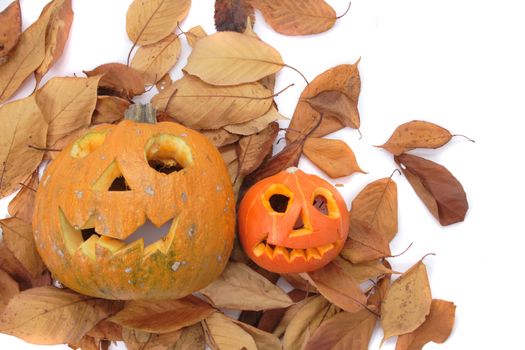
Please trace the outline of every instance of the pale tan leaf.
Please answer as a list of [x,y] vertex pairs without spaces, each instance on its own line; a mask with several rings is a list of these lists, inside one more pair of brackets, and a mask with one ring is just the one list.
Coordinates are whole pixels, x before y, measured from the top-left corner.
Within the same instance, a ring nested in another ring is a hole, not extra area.
[[211,130],[200,130],[200,132],[210,140],[217,148],[235,143],[239,140],[240,136],[230,133],[222,128],[221,129]]
[[185,76],[155,96],[152,101],[153,105],[160,111],[166,111],[180,123],[186,126],[197,129],[217,129],[227,125],[245,122],[260,117],[267,113],[271,106],[273,97],[272,93],[259,83],[252,83],[226,87],[209,85],[194,76]]
[[145,84],[143,76],[137,71],[131,67],[118,63],[108,63],[97,67],[90,71],[83,71],[89,77],[101,76],[99,83],[98,93],[101,95],[116,95],[125,98],[130,99],[135,96],[141,94],[145,91],[144,86]]
[[268,127],[272,122],[280,120],[288,119],[281,114],[280,114],[273,104],[267,113],[260,117],[243,123],[226,125],[224,129],[231,133],[247,136],[248,135],[252,135],[261,131]]
[[[264,310],[257,323],[256,324],[258,329],[266,332],[273,333],[277,328],[282,321],[287,311],[292,307],[304,300],[308,297],[309,293],[298,289],[294,289],[287,293],[295,304],[288,308],[284,308],[272,309]],[[275,334],[278,338],[283,334]],[[285,328],[282,329],[283,333]]]
[[3,239],[7,247],[30,273],[34,277],[38,276],[44,271],[45,267],[37,251],[33,236],[32,226],[30,222],[26,222],[18,218],[8,218],[6,219],[0,220],[0,226],[3,231]]
[[180,22],[185,18],[189,11],[191,3],[191,0],[134,0],[129,7],[126,16],[126,30],[130,39],[134,44],[143,45],[148,45],[159,41],[167,36],[174,31],[178,22]]
[[330,29],[335,23],[337,18],[334,9],[323,0],[304,0],[300,1],[292,0],[282,0],[278,1],[266,0],[250,0],[251,4],[259,10],[260,10],[265,19],[272,28],[279,33],[287,35],[306,35],[324,32]]
[[43,151],[28,147],[30,146],[41,148],[45,147],[46,143],[46,137],[48,126],[33,96],[27,98],[4,105],[0,107],[0,146],[0,197],[4,197],[15,190],[19,187],[19,183],[24,181],[35,171],[42,159],[43,155]]
[[393,336],[411,332],[418,328],[425,320],[430,311],[432,300],[431,292],[427,274],[426,267],[422,261],[419,261],[396,280],[391,285],[383,301],[381,308],[381,323],[384,333],[383,341]]
[[76,140],[83,135],[89,130],[89,127],[83,127],[67,134],[58,140],[50,146],[49,150],[45,153],[44,157],[45,161],[47,159],[51,160],[56,158],[60,153],[60,151]]
[[14,1],[1,12],[0,13],[0,22],[2,25],[0,28],[0,58],[7,55],[18,43],[21,31],[21,13],[19,0]]
[[216,312],[203,321],[203,326],[206,336],[208,345],[214,350],[237,350],[241,349],[250,350],[257,350],[257,346],[252,336],[237,325],[231,319],[220,313]]
[[34,206],[34,200],[39,181],[38,172],[39,171],[35,171],[25,182],[24,180],[24,185],[17,194],[10,202],[8,206],[8,211],[11,216],[15,216],[28,223],[31,223],[33,214]]
[[167,333],[175,331],[198,322],[212,314],[215,310],[209,305],[197,298],[190,295],[184,298],[176,300],[142,301],[129,301],[126,305],[124,309],[110,319],[113,322],[126,327],[152,333]]
[[61,56],[68,38],[74,15],[71,4],[71,0],[55,0],[46,5],[42,12],[42,16],[46,16],[49,18],[45,38],[45,55],[43,61],[35,72],[36,85],[38,86],[42,78]]
[[207,34],[203,28],[199,25],[197,25],[186,32],[186,38],[189,45],[189,46],[193,48],[199,39],[200,39],[207,36]]
[[189,57],[188,62],[184,69],[188,73],[197,76],[207,83],[218,85],[236,85],[245,83],[254,82],[266,76],[278,72],[284,65],[281,56],[274,48],[254,37],[234,32],[219,32],[199,39]]
[[156,85],[157,90],[160,92],[167,88],[168,87],[173,84],[173,82],[169,73],[167,73],[157,81],[155,85]]
[[397,184],[390,178],[384,178],[375,181],[369,184],[356,196],[352,202],[351,213],[352,218],[359,221],[376,232],[385,236],[388,241],[392,240],[397,232],[398,228],[398,213]]
[[352,150],[344,141],[334,139],[314,138],[308,138],[305,143],[303,150],[303,153],[317,166],[332,178],[336,178],[350,175],[356,172],[365,173],[359,166]]
[[345,243],[340,255],[355,264],[371,261],[390,256],[391,254],[389,243],[385,236],[377,232],[371,227],[354,218],[351,218],[350,223],[350,227],[348,239]]
[[270,124],[267,128],[256,134],[244,137],[240,140],[237,146],[237,152],[240,164],[239,176],[243,177],[251,173],[261,165],[267,155],[272,153],[273,145],[279,130],[279,125],[275,122]]
[[173,350],[201,350],[205,349],[206,340],[203,329],[201,323],[199,323],[182,329],[182,333],[180,338],[174,346]]
[[19,288],[18,284],[8,273],[1,269],[0,270],[0,315],[4,311],[5,307],[12,298],[19,293]]
[[88,331],[101,320],[111,315],[119,306],[120,302],[105,300],[78,294],[69,290],[50,287],[41,287],[27,290],[13,297],[0,317],[0,332],[18,337],[30,343],[37,344],[50,344],[73,343],[78,342],[84,335]]
[[130,103],[128,100],[115,96],[98,96],[97,101],[92,119],[92,124],[108,123],[112,123],[120,120],[124,118],[124,113],[130,105]]
[[161,334],[154,334],[141,331],[124,328],[123,333],[124,341],[128,350],[172,350],[175,344],[180,338],[182,334],[182,330]]
[[446,341],[452,331],[455,319],[455,311],[456,307],[453,302],[445,301],[445,300],[433,299],[431,305],[430,312],[423,324],[411,333],[399,336],[396,346],[396,350],[420,350],[429,342],[442,343]]
[[290,297],[279,288],[257,273],[244,264],[235,262],[230,262],[220,277],[205,288],[199,291],[212,301],[215,306],[220,307],[247,310],[258,310],[274,308],[286,307],[292,304]]
[[36,92],[36,99],[41,110],[49,125],[47,141],[47,145],[52,145],[61,138],[73,131],[87,126],[91,123],[91,118],[97,102],[97,87],[101,76],[96,76],[91,78],[58,77],[50,80],[40,89]]
[[312,298],[305,298],[299,301],[295,304],[286,309],[284,314],[272,332],[276,336],[280,338],[284,334],[290,323],[295,317],[298,312],[302,309],[305,304],[309,302]]
[[122,334],[123,328],[122,326],[106,320],[103,320],[90,330],[87,334],[92,337],[100,339],[105,339],[113,341],[117,341],[122,340],[123,336]]
[[274,350],[282,350],[281,344],[279,338],[272,334],[261,330],[245,323],[233,320],[233,322],[239,326],[245,331],[251,335],[257,346],[257,349]]
[[176,64],[181,52],[181,45],[180,40],[176,34],[170,34],[167,37],[156,43],[145,46],[141,46],[136,52],[131,62],[130,66],[142,74],[145,84],[149,85],[153,85],[162,77],[169,72],[172,67]]
[[0,66],[0,104],[9,99],[18,89],[23,82],[38,68],[44,59],[45,51],[45,37],[48,21],[48,17],[42,16],[21,34],[19,41],[15,48],[11,51],[10,56],[6,63]]
[[388,275],[396,272],[393,271],[378,260],[360,263],[358,264],[353,264],[345,260],[338,256],[332,263],[336,265],[341,269],[347,274],[349,275],[359,284],[371,279],[374,279],[382,275]]

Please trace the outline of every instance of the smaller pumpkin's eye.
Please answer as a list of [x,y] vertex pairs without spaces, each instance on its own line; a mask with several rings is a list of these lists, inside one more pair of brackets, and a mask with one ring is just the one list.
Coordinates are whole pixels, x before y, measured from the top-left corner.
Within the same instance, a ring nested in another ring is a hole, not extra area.
[[339,218],[340,214],[338,206],[334,198],[333,194],[328,188],[319,187],[314,190],[311,199],[312,206],[316,209],[322,214],[327,216],[331,218]]
[[280,194],[275,194],[270,197],[269,202],[272,209],[276,212],[282,213],[286,212],[290,198],[287,196]]
[[315,208],[324,215],[328,215],[329,211],[328,210],[328,202],[326,198],[326,197],[321,194],[319,194],[315,196],[312,204],[314,208]]
[[165,134],[158,134],[149,139],[146,145],[146,158],[150,167],[159,173],[168,174],[180,171],[191,164],[192,164],[193,160],[192,154],[189,145],[181,138],[173,135]]
[[72,147],[70,153],[71,156],[78,159],[86,157],[89,154],[93,152],[101,146],[104,142],[106,135],[106,130],[101,132],[90,132],[85,135],[81,138],[76,141],[75,142]]
[[261,197],[263,206],[265,207],[267,211],[273,214],[284,214],[287,210],[293,200],[293,192],[285,186],[281,184],[271,184],[267,189]]

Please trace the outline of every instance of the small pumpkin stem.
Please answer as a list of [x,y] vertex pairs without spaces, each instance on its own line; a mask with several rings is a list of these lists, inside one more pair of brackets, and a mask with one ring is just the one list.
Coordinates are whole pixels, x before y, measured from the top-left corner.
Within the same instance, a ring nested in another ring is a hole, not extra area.
[[146,104],[131,104],[125,112],[124,115],[124,119],[142,123],[157,124],[156,115],[156,110],[150,102]]

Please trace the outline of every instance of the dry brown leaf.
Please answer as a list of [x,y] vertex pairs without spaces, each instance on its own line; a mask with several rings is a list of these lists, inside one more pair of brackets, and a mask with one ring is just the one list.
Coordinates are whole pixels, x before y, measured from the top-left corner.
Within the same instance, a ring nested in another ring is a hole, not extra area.
[[46,143],[46,137],[48,126],[39,108],[36,103],[34,96],[33,96],[4,105],[0,107],[0,154],[0,197],[4,197],[17,189],[20,183],[24,181],[35,171],[42,159],[43,155],[43,151],[28,147],[33,146],[39,148],[45,147]]
[[193,27],[188,31],[185,33],[187,41],[190,47],[194,47],[198,40],[202,38],[207,36],[207,34],[203,28],[199,25],[198,25],[194,27]]
[[281,56],[274,48],[258,39],[247,35],[234,32],[219,32],[199,39],[189,57],[188,62],[184,69],[188,73],[197,76],[206,82],[215,85],[236,85],[245,83],[254,82],[266,76],[278,72],[284,65]]
[[167,73],[157,81],[155,85],[158,91],[160,92],[167,88],[168,87],[173,84],[173,80],[172,80],[170,75]]
[[395,156],[395,160],[401,167],[405,175],[417,194],[433,215],[439,221],[442,226],[446,226],[463,221],[468,210],[468,203],[466,194],[460,182],[444,167],[434,162],[423,158],[408,154],[403,154],[399,156]]
[[207,344],[214,350],[237,350],[241,349],[250,350],[257,350],[257,346],[252,336],[242,328],[236,324],[231,319],[220,313],[216,312],[203,321],[203,325],[207,340]]
[[92,119],[92,124],[111,123],[121,120],[124,116],[124,112],[127,110],[131,103],[127,100],[119,97],[113,96],[98,96],[97,101]]
[[436,149],[451,141],[452,135],[448,130],[430,122],[414,120],[398,126],[386,143],[379,147],[383,148],[394,155],[398,155],[417,148],[425,148]]
[[114,341],[119,341],[123,339],[122,330],[123,332],[123,327],[119,325],[109,321],[103,320],[90,330],[87,334],[92,337],[100,339],[104,339]]
[[130,39],[134,44],[143,45],[147,45],[155,43],[161,40],[173,32],[176,27],[178,22],[181,22],[185,18],[189,11],[191,3],[191,0],[134,0],[129,7],[126,16],[126,30]]
[[[279,308],[275,309],[270,309],[264,310],[262,314],[258,320],[256,324],[258,329],[267,332],[273,333],[283,318],[285,314],[289,308]],[[297,303],[307,298],[307,294],[304,290],[294,289],[287,293],[295,304],[293,305],[297,305]],[[276,336],[280,337],[281,333]]]
[[301,274],[297,273],[291,273],[287,274],[281,274],[281,277],[285,279],[291,286],[297,289],[310,293],[318,293],[317,289],[310,283],[308,279],[301,277]]
[[69,133],[52,144],[49,149],[44,156],[44,160],[53,160],[59,155],[61,150],[66,147],[71,143],[76,140],[81,136],[85,134],[90,127],[83,127]]
[[392,240],[397,232],[398,228],[398,215],[397,184],[390,178],[384,178],[375,181],[369,184],[356,196],[352,202],[351,216],[353,220],[357,220],[376,232],[385,236],[388,241]]
[[205,349],[206,340],[203,329],[201,323],[199,323],[182,329],[182,333],[180,338],[174,346],[173,350],[201,350]]
[[272,104],[273,97],[272,92],[263,87],[260,83],[253,83],[227,87],[210,85],[193,76],[184,76],[182,79],[175,81],[173,85],[167,88],[154,97],[152,102],[157,110],[166,111],[180,123],[186,126],[197,129],[217,129],[227,125],[245,122],[262,116],[268,112]]
[[348,238],[340,254],[343,257],[355,264],[371,261],[390,256],[391,254],[389,243],[385,236],[377,232],[370,226],[356,219],[351,218],[350,223],[350,228]]
[[359,166],[352,150],[344,141],[335,139],[313,138],[308,138],[305,143],[303,151],[306,156],[317,166],[332,178],[337,178],[350,175],[356,172],[365,173]]
[[1,315],[8,303],[13,297],[19,293],[19,288],[18,284],[8,273],[1,269],[0,270],[0,313]]
[[[315,296],[306,300],[300,309],[296,311],[293,318],[289,323],[283,337],[283,350],[299,350],[303,349],[308,340],[311,336],[324,320],[328,320],[339,311],[337,307],[331,304],[321,296]],[[291,307],[288,311],[293,311]]]
[[71,4],[71,0],[54,0],[44,7],[41,15],[49,18],[45,38],[45,55],[43,61],[35,72],[36,86],[38,86],[42,78],[61,56],[68,38],[74,15]]
[[306,297],[301,300],[296,302],[297,303],[286,309],[283,315],[277,324],[272,331],[272,335],[273,334],[280,338],[284,334],[290,323],[295,317],[297,313],[301,310],[306,303],[310,302],[313,297],[308,298]]
[[88,331],[101,320],[109,316],[119,308],[121,302],[105,300],[78,294],[69,290],[59,289],[52,287],[41,287],[27,290],[15,296],[10,302],[0,317],[0,332],[18,337],[30,343],[37,344],[50,344],[77,343],[84,335]]
[[44,59],[45,51],[45,38],[48,21],[48,17],[42,16],[21,34],[19,41],[15,48],[11,51],[10,56],[7,62],[0,66],[0,103],[7,101],[18,89],[23,82],[38,68]]
[[265,19],[274,30],[282,34],[289,35],[306,35],[319,33],[327,31],[335,24],[337,17],[334,9],[323,0],[305,0],[301,1],[289,0],[271,1],[273,0],[250,0],[251,4],[259,10],[260,10]]
[[411,332],[418,328],[425,320],[426,316],[429,314],[432,300],[430,287],[427,274],[426,267],[422,261],[419,261],[396,280],[391,285],[382,303],[381,310],[381,323],[384,333],[383,341],[393,336]]
[[247,19],[251,17],[252,26],[254,21],[254,8],[249,4],[249,0],[215,0],[215,13],[214,15],[216,31],[232,31],[242,33],[247,29]]
[[0,22],[2,25],[0,28],[0,58],[9,54],[9,53],[18,43],[21,31],[21,13],[19,0],[14,1],[1,12],[0,13]]
[[215,310],[206,303],[191,295],[184,298],[176,300],[142,301],[128,301],[124,309],[110,319],[113,322],[121,325],[125,327],[153,333],[169,333],[198,322],[212,314]]
[[304,100],[311,105],[314,109],[320,113],[324,113],[330,116],[335,116],[342,124],[354,129],[358,129],[360,124],[359,113],[357,107],[357,102],[348,97],[344,92],[332,90],[325,91],[322,91],[315,96]]
[[230,262],[220,277],[209,285],[200,291],[204,295],[212,301],[215,306],[219,307],[246,310],[259,310],[291,306],[292,300],[279,288],[257,273],[244,264],[235,262]]
[[49,129],[47,135],[47,146],[52,145],[60,139],[71,132],[81,128],[86,127],[91,124],[91,118],[97,102],[97,86],[101,76],[96,76],[91,78],[61,77],[57,77],[50,80],[41,88],[36,93],[36,99],[44,117],[49,124]]
[[172,350],[176,342],[180,339],[182,332],[181,330],[163,334],[153,334],[141,331],[124,328],[123,331],[123,336],[124,342],[128,350]]
[[217,148],[235,143],[241,138],[238,135],[232,134],[225,130],[221,128],[222,129],[210,130],[200,130],[200,132],[210,140]]
[[382,275],[388,275],[394,273],[393,271],[378,260],[356,264],[353,264],[347,261],[340,257],[337,257],[332,263],[336,265],[341,269],[348,275],[349,275],[359,284],[371,279],[374,279]]
[[139,72],[132,68],[119,63],[108,63],[97,67],[90,71],[83,71],[89,77],[96,77],[101,76],[98,86],[98,93],[101,95],[112,95],[130,99],[145,92],[144,86],[145,84],[144,77]]
[[[335,102],[340,103],[352,102],[357,107],[360,93],[361,83],[357,62],[353,64],[343,64],[331,68],[318,75],[302,92],[290,123],[286,137],[288,141],[292,141],[300,137],[305,134],[309,127],[311,120],[319,117],[320,112],[313,108],[307,100],[319,95],[324,98],[318,102],[322,102],[325,97],[334,97],[326,91],[337,91],[345,95],[347,99],[338,98]],[[357,108],[346,109],[341,106],[337,105],[333,107],[337,111],[345,110],[353,112],[345,116],[344,121],[339,119],[342,115],[338,114],[325,113],[321,124],[317,130],[312,134],[312,137],[320,137],[340,129],[346,126],[356,128],[360,128],[360,118]]]
[[322,323],[318,329],[313,334],[303,350],[316,350],[320,349],[341,350],[369,350],[368,346],[376,323],[376,318],[374,314],[367,310],[362,310],[356,313],[342,312],[337,314],[328,320]]
[[245,136],[254,134],[258,133],[266,128],[273,122],[279,120],[283,120],[288,119],[280,114],[274,105],[272,105],[267,113],[260,117],[243,123],[226,125],[224,129],[232,133]]
[[90,350],[100,350],[100,340],[87,335],[83,336],[78,342],[68,344],[69,347],[73,349]]
[[338,264],[332,262],[320,269],[309,273],[307,273],[320,293],[331,302],[341,308],[349,312],[356,312],[362,310],[366,303],[366,296],[362,291],[357,281],[344,269]]
[[261,165],[266,155],[271,154],[273,148],[273,144],[279,131],[279,125],[276,123],[271,123],[262,131],[256,134],[244,137],[238,142],[237,148],[237,152],[239,159],[239,176],[242,178],[251,173]]
[[233,322],[242,328],[246,332],[251,335],[257,346],[257,349],[272,350],[281,350],[282,348],[279,338],[272,334],[251,326],[245,323],[233,320]]
[[181,52],[181,43],[179,37],[173,33],[156,43],[145,46],[141,46],[136,52],[131,62],[130,66],[140,73],[142,74],[145,84],[150,85],[156,84],[164,75],[168,74],[170,70],[177,62]]
[[421,326],[411,333],[399,336],[396,346],[396,350],[421,350],[426,343],[430,342],[441,343],[445,342],[451,333],[453,328],[455,317],[455,311],[456,307],[453,302],[445,301],[446,300],[433,299],[431,305],[430,312],[425,321]]
[[38,172],[39,171],[35,171],[25,182],[24,180],[24,185],[17,194],[10,202],[8,206],[8,211],[11,216],[15,216],[20,219],[28,223],[31,223],[33,214],[34,206],[34,200],[39,181]]
[[3,240],[8,248],[29,272],[33,277],[37,277],[44,271],[45,267],[36,249],[36,248],[33,236],[33,232],[31,223],[26,222],[18,218],[9,218],[0,220],[0,226],[3,231]]
[[[391,278],[391,274],[386,274],[377,281],[372,290],[369,296],[368,300],[368,304],[370,308],[372,308],[378,312],[380,312],[381,305],[387,292],[390,287]],[[386,269],[392,269],[388,261],[384,260],[383,263]]]

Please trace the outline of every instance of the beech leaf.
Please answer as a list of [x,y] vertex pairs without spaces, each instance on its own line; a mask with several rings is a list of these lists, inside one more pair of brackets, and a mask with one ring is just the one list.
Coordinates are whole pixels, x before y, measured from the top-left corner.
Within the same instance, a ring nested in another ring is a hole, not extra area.
[[118,309],[120,302],[106,300],[78,294],[73,291],[51,287],[40,287],[26,290],[12,298],[0,318],[0,332],[18,337],[30,343],[37,344],[57,344],[78,342],[89,330],[101,320],[109,316]]
[[189,11],[191,3],[191,0],[134,0],[129,7],[126,16],[126,30],[130,39],[134,44],[143,45],[147,45],[155,43],[170,35],[176,27],[178,22],[180,22],[185,18]]
[[393,336],[411,332],[418,328],[425,320],[426,316],[429,314],[432,300],[430,287],[427,274],[426,267],[422,261],[419,261],[391,284],[381,306],[381,323],[384,333],[383,341]]
[[214,18],[217,31],[230,31],[242,33],[246,30],[248,17],[252,17],[252,24],[253,26],[254,12],[253,8],[249,2],[249,0],[215,0],[215,13]]
[[92,119],[92,124],[112,123],[123,119],[125,111],[127,110],[131,103],[127,100],[116,96],[99,96],[98,95],[94,113]]
[[47,145],[52,145],[57,141],[71,132],[89,125],[97,102],[97,86],[101,76],[96,76],[91,78],[61,77],[57,77],[50,80],[41,88],[36,92],[36,100],[46,120],[49,124],[49,128],[47,136]]
[[1,269],[0,270],[0,315],[4,311],[5,307],[12,298],[19,293],[19,288],[18,284],[8,273]]
[[185,33],[187,41],[190,47],[194,47],[198,40],[202,38],[207,36],[207,34],[203,28],[199,25],[193,27]]
[[337,178],[351,175],[356,172],[365,173],[359,166],[352,150],[344,141],[335,139],[314,138],[310,137],[305,141],[303,152],[312,162],[332,178]]
[[382,275],[386,275],[394,273],[391,269],[384,265],[381,261],[377,260],[355,264],[352,263],[345,260],[338,256],[332,263],[336,265],[345,272],[345,274],[350,276],[359,284],[371,279],[374,279]]
[[19,191],[15,197],[11,200],[8,206],[8,211],[11,216],[15,216],[28,223],[31,223],[33,214],[34,206],[34,202],[36,191],[39,181],[38,171],[35,171],[24,183],[24,185]]
[[411,333],[400,335],[397,341],[396,350],[421,350],[425,344],[431,341],[437,343],[442,343],[446,341],[452,331],[455,319],[455,312],[456,306],[451,302],[443,300],[435,299],[431,302],[430,312],[425,321],[421,326]]
[[89,77],[101,76],[99,83],[98,93],[102,95],[114,95],[125,98],[130,99],[135,96],[141,94],[145,91],[144,87],[145,83],[144,78],[140,73],[131,67],[118,63],[108,63],[97,67],[90,71],[83,71]]
[[241,349],[250,350],[258,350],[257,346],[252,336],[241,327],[235,323],[231,319],[220,313],[216,312],[207,318],[203,323],[205,331],[208,341],[208,345],[214,350],[237,350]]
[[203,329],[201,323],[196,324],[182,329],[181,336],[177,342],[174,346],[173,350],[201,350],[205,348],[206,341]]
[[279,338],[272,334],[259,329],[242,322],[236,321],[234,320],[233,322],[242,328],[246,332],[251,335],[257,346],[257,349],[274,350],[281,350],[282,348]]
[[219,32],[199,39],[189,57],[188,62],[184,69],[188,73],[196,76],[208,83],[215,85],[236,85],[245,83],[254,82],[266,76],[278,72],[284,65],[281,56],[274,48],[258,39],[247,35],[234,32]]
[[232,133],[240,135],[252,135],[261,131],[274,121],[288,119],[280,114],[276,108],[276,107],[272,105],[267,113],[255,119],[250,120],[246,122],[236,124],[232,124],[224,126],[224,129]]
[[26,180],[36,169],[41,161],[43,156],[43,151],[28,147],[30,146],[41,148],[45,147],[46,143],[46,137],[48,126],[39,108],[36,103],[34,96],[22,99],[0,106],[0,145],[0,197],[4,197],[18,188],[20,183]]
[[0,22],[2,25],[0,28],[0,58],[7,55],[18,43],[21,31],[21,13],[19,0],[14,1],[1,12],[0,13]]
[[331,91],[329,90],[320,92],[319,94],[311,98],[305,99],[314,109],[320,113],[336,117],[342,124],[355,129],[358,129],[360,124],[359,115],[356,102],[352,100],[342,92],[338,91]]
[[145,84],[150,85],[154,84],[170,71],[170,70],[177,62],[181,52],[181,42],[177,35],[173,34],[167,35],[167,37],[156,43],[145,46],[141,46],[136,52],[131,62],[130,66],[140,73],[142,74]]
[[355,264],[371,261],[390,256],[391,254],[389,243],[385,236],[377,232],[370,226],[357,219],[351,218],[348,239],[345,243],[340,255]]
[[160,333],[160,334],[173,332],[201,321],[216,311],[206,303],[191,295],[184,298],[175,300],[142,301],[136,300],[127,302],[124,308],[109,320],[125,327],[152,333]]
[[401,165],[403,172],[419,197],[442,226],[446,226],[463,221],[468,210],[468,203],[464,189],[460,182],[444,167],[434,162],[423,158],[408,154],[404,154],[395,157],[395,161]]
[[273,0],[251,0],[253,6],[260,10],[265,19],[274,30],[282,34],[289,35],[306,35],[324,32],[330,29],[335,23],[337,18],[334,9],[323,0],[305,0],[301,1],[289,0],[271,1]]
[[113,341],[117,341],[122,340],[123,336],[122,334],[123,328],[122,326],[106,320],[103,320],[90,330],[87,334],[92,337],[100,339],[105,339]]
[[200,132],[210,140],[217,148],[235,143],[240,139],[240,136],[231,133],[221,128],[222,129],[210,130],[200,130]]
[[251,173],[261,165],[266,155],[271,154],[273,148],[273,144],[279,131],[279,125],[276,123],[271,123],[265,129],[258,133],[243,138],[238,142],[237,151],[240,163],[239,176],[242,178]]
[[[264,310],[261,316],[258,320],[256,324],[258,329],[267,332],[273,333],[281,322],[285,314],[289,308],[279,308],[275,309],[270,309]],[[306,299],[307,293],[304,291],[298,289],[294,289],[287,293],[295,304],[292,306],[290,308],[295,306],[302,301]],[[279,337],[283,334],[273,334]],[[282,331],[284,332],[284,327]]]

